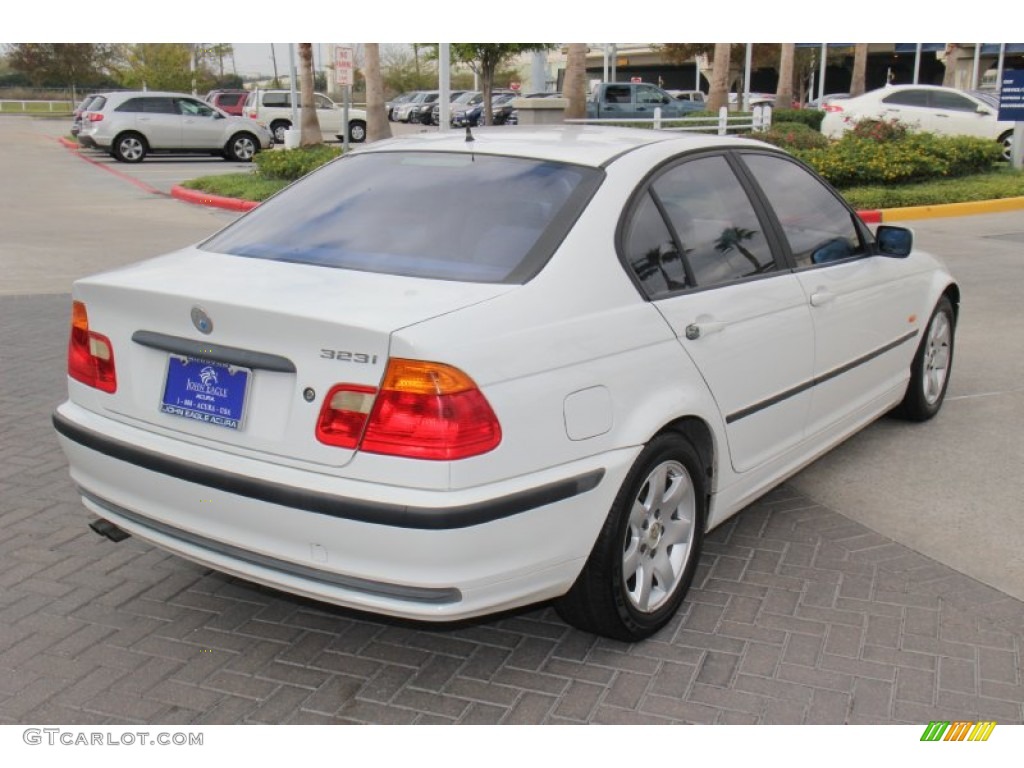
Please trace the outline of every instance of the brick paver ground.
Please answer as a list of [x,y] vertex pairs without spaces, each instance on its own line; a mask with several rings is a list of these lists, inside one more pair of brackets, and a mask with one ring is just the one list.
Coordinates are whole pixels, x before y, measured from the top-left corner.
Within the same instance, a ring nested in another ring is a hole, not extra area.
[[68,296],[0,298],[0,723],[760,723],[923,723],[939,719],[989,719],[1005,723],[1023,723],[1024,604],[908,549],[782,486],[711,534],[689,599],[671,625],[648,642],[630,645],[570,630],[548,606],[455,627],[438,628],[377,619],[277,593],[169,556],[133,538],[116,545],[90,532],[48,419],[63,395]]

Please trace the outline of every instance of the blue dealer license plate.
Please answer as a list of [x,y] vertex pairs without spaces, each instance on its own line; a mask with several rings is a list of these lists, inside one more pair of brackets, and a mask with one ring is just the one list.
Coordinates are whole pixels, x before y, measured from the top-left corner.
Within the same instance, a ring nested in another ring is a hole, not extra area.
[[250,370],[215,362],[172,355],[169,359],[168,371],[161,406],[162,412],[233,429],[239,429],[243,420]]

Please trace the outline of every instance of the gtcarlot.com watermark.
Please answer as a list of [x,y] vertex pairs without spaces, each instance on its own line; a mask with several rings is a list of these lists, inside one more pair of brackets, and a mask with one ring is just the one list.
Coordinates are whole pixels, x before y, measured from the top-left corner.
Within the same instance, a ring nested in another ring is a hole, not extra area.
[[66,746],[202,746],[204,733],[173,732],[125,731],[121,732],[80,730],[60,728],[28,728],[23,731],[22,738],[25,744],[31,745]]

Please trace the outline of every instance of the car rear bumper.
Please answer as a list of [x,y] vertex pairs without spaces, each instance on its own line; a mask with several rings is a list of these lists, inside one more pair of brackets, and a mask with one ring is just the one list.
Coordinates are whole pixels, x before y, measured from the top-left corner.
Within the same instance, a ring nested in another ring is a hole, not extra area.
[[565,593],[579,573],[636,451],[622,450],[514,480],[463,490],[442,492],[355,481],[198,448],[99,416],[67,401],[54,413],[54,424],[87,508],[132,534],[186,558],[228,573],[298,595],[357,609],[418,620],[455,620],[529,604]]

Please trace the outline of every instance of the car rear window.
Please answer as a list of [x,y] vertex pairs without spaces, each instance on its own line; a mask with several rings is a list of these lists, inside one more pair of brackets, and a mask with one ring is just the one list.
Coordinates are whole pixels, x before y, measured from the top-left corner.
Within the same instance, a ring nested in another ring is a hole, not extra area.
[[599,169],[536,160],[466,153],[414,152],[379,152],[341,158],[299,182],[201,245],[202,249],[234,255],[416,277],[472,282],[521,283],[529,279],[546,263],[604,177]]

